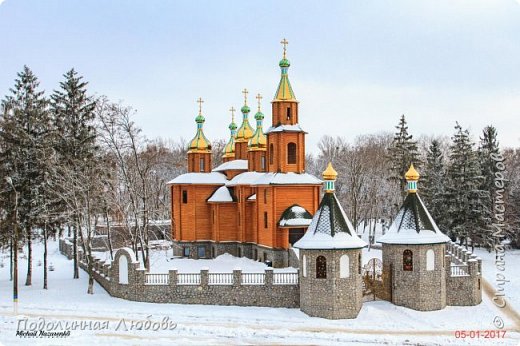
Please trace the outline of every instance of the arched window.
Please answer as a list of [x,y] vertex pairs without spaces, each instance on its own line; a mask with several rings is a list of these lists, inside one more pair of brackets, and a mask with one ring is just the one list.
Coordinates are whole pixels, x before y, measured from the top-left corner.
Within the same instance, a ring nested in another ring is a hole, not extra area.
[[119,283],[122,284],[128,284],[128,261],[126,257],[127,256],[120,256],[119,259],[119,274],[118,272],[119,279]]
[[403,253],[403,271],[413,271],[413,255],[412,251],[407,249]]
[[434,270],[435,264],[435,255],[433,250],[431,249],[429,249],[426,254],[426,269],[427,271],[431,271]]
[[291,120],[291,108],[289,107],[287,107],[287,119],[288,121]]
[[205,162],[203,158],[200,158],[200,172],[204,172],[205,170]]
[[362,272],[362,260],[361,253],[359,253],[358,256],[358,274],[361,274]]
[[272,164],[274,163],[274,146],[271,142],[269,149],[269,163]]
[[307,260],[306,255],[303,255],[302,261],[302,265],[303,277],[307,277]]
[[340,258],[340,278],[348,278],[349,276],[350,271],[349,268],[349,256],[347,255],[342,255]]
[[326,258],[323,256],[318,256],[316,259],[316,278],[321,279],[321,278],[326,279],[327,275],[327,267]]
[[287,144],[287,163],[290,164],[296,164],[296,144],[292,142]]

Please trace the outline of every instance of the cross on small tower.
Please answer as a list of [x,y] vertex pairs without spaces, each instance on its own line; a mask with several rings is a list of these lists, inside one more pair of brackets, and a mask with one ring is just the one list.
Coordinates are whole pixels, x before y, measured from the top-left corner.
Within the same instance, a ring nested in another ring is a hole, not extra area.
[[233,107],[232,107],[228,110],[231,112],[232,116],[232,122],[234,122],[234,112],[237,110]]
[[280,43],[283,45],[283,57],[285,60],[286,56],[286,49],[289,42],[284,38]]
[[202,113],[202,103],[204,102],[202,98],[200,96],[199,99],[198,98],[197,103],[199,103],[199,115],[203,114]]
[[244,90],[242,92],[244,95],[244,105],[247,105],[247,94],[249,93],[247,89],[245,87]]
[[261,101],[263,97],[262,98],[261,94],[258,93],[256,97],[256,98],[258,101],[258,111],[260,111],[261,105]]

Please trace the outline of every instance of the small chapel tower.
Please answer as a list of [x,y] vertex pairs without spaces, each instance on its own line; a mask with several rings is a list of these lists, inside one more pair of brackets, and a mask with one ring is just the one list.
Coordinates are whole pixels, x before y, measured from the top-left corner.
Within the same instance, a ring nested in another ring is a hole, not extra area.
[[241,109],[243,117],[242,123],[236,134],[235,147],[235,159],[246,160],[248,159],[247,154],[248,144],[249,140],[253,135],[253,129],[250,125],[248,115],[249,117],[250,109],[247,103],[247,94],[249,93],[247,89],[245,89],[241,92],[244,94],[244,104]]
[[362,306],[362,276],[361,272],[362,258],[362,250],[367,244],[361,239],[357,235],[341,206],[334,192],[337,173],[329,162],[327,169],[323,172],[324,186],[325,193],[318,209],[314,216],[306,233],[293,247],[300,248],[300,309],[308,315],[330,319],[356,318]]
[[273,172],[287,172],[304,173],[305,169],[305,133],[298,124],[298,104],[288,78],[288,70],[290,63],[286,56],[286,49],[288,41],[284,39],[280,42],[283,46],[283,56],[279,63],[281,70],[281,78],[272,105],[272,126],[267,132],[267,144],[269,167],[268,171]]
[[212,166],[211,142],[205,137],[203,130],[203,126],[205,119],[202,113],[202,105],[203,101],[201,97],[197,101],[199,104],[199,113],[195,120],[197,125],[197,131],[195,137],[190,142],[188,149],[188,172],[211,172]]
[[230,134],[230,138],[223,150],[223,157],[222,155],[223,162],[227,162],[235,159],[235,141],[237,129],[237,126],[235,122],[234,117],[235,108],[231,106],[230,111],[232,115],[232,121],[229,126]]
[[446,263],[445,259],[446,245],[450,240],[446,235],[441,232],[426,208],[418,193],[417,183],[420,176],[412,164],[406,175],[408,193],[399,212],[385,235],[379,238],[378,242],[382,243],[383,263],[383,286],[390,289],[389,295],[394,304],[407,307],[412,309],[426,311],[443,309],[446,305]]
[[256,125],[256,130],[255,132],[249,141],[248,146],[248,165],[249,171],[265,172],[267,167],[266,156],[266,137],[263,131],[263,122],[264,116],[261,110],[261,101],[262,97],[259,93],[256,97],[258,101],[258,110],[255,115]]

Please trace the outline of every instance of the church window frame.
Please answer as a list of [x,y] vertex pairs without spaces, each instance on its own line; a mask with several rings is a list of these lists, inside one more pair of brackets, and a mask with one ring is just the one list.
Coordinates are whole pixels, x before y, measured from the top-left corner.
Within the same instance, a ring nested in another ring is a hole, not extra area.
[[265,155],[262,155],[260,158],[260,162],[261,170],[265,171],[266,169],[266,159]]
[[297,147],[296,143],[293,142],[289,142],[287,145],[287,164],[296,164],[297,162]]
[[274,145],[271,143],[269,147],[269,161],[271,165],[274,164]]
[[204,172],[205,170],[205,162],[204,158],[200,158],[199,163],[200,172]]
[[303,277],[307,277],[307,256],[305,255],[303,255],[302,260],[302,267]]
[[289,121],[290,121],[292,117],[292,111],[290,106],[287,107],[286,120]]
[[188,191],[186,190],[182,190],[182,202],[183,204],[187,204],[188,202]]
[[409,249],[407,249],[403,251],[403,271],[413,271],[413,252]]
[[268,213],[266,212],[264,212],[264,228],[266,228],[267,230],[268,226]]
[[316,259],[316,279],[326,279],[327,277],[327,260],[325,256],[321,255],[318,255]]

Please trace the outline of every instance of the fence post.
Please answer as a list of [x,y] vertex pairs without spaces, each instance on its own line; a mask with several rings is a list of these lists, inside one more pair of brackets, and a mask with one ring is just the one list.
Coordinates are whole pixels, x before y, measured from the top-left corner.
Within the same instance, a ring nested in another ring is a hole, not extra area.
[[203,287],[207,287],[209,283],[209,269],[207,268],[202,268],[200,272],[201,277],[200,280],[200,285]]
[[235,268],[233,271],[233,286],[241,286],[242,284],[242,270],[239,268]]
[[178,270],[176,269],[173,269],[169,270],[169,285],[172,286],[177,286],[177,278]]
[[273,270],[272,268],[269,268],[265,269],[265,285],[268,286],[272,286],[273,284]]
[[446,274],[449,278],[451,275],[451,264],[452,256],[448,255],[445,255],[444,259],[445,263],[445,268]]

